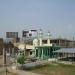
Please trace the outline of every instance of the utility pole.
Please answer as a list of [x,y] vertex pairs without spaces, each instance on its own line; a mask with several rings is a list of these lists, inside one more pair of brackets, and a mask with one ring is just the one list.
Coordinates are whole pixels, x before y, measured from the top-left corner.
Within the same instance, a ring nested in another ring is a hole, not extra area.
[[7,75],[7,54],[6,56],[7,52],[5,50],[5,57],[6,61],[5,59],[6,67],[6,75]]
[[6,53],[7,53],[5,50],[5,48],[3,48],[3,55],[4,65],[6,69],[6,75],[7,75],[7,57]]
[[24,31],[23,29],[22,36],[23,40],[22,41],[24,45],[24,55],[25,57],[26,47],[26,39],[28,31]]
[[26,36],[24,39],[24,56],[25,58],[26,46]]
[[74,44],[75,46],[74,35],[73,37],[73,47],[75,47]]

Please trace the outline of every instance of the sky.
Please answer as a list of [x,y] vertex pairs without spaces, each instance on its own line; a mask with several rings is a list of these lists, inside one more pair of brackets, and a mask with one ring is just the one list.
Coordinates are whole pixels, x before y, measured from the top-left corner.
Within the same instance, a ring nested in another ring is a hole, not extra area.
[[71,38],[75,37],[75,0],[0,0],[0,37],[5,37],[5,32],[19,32],[20,35],[18,36],[21,36],[22,30],[26,30],[37,29],[37,30],[42,29],[44,33],[45,37],[46,36],[48,31],[52,32],[51,33],[51,37],[54,38],[60,37],[62,38],[66,38],[73,39]]

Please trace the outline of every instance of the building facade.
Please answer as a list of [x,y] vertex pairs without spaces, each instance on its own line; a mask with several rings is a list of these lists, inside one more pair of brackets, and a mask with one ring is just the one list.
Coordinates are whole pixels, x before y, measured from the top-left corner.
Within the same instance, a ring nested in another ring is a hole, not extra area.
[[0,38],[0,54],[2,54],[4,44],[3,39],[4,38]]
[[75,41],[66,39],[51,39],[50,42],[56,45],[61,47],[62,48],[75,48]]
[[6,38],[8,42],[10,42],[15,43],[20,41],[20,38],[18,36],[18,32],[6,32]]
[[[60,46],[62,48],[75,48],[75,41],[66,39],[50,39],[50,43],[55,44],[53,45]],[[44,44],[47,43],[47,39],[43,39],[42,41]]]

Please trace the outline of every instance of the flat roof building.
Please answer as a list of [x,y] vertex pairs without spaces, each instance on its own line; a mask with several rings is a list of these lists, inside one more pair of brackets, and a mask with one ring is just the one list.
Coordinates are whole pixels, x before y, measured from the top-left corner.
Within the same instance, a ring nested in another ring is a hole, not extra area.
[[[57,38],[55,39],[50,39],[50,43],[54,44],[61,47],[62,48],[75,48],[75,41],[66,39]],[[47,43],[47,39],[43,39],[42,41],[44,44]]]
[[75,48],[75,41],[66,39],[58,38],[56,39],[51,39],[51,41],[50,42],[59,46],[62,48]]

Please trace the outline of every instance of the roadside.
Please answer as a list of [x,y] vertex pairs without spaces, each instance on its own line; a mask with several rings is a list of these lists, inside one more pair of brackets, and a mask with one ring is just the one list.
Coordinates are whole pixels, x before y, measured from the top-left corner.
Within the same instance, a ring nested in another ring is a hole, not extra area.
[[[20,70],[16,69],[18,70],[14,69],[12,69],[10,65],[10,68],[8,65],[7,69],[8,71],[8,75],[40,75],[42,74],[38,74],[26,71]],[[1,55],[0,57],[0,75],[5,75],[6,69],[6,67],[3,67],[3,60]]]
[[41,75],[43,74],[38,74],[26,71],[20,70],[13,70],[9,68],[8,71],[12,73],[14,73],[20,75]]
[[0,67],[3,67],[3,62],[2,55],[0,55]]

